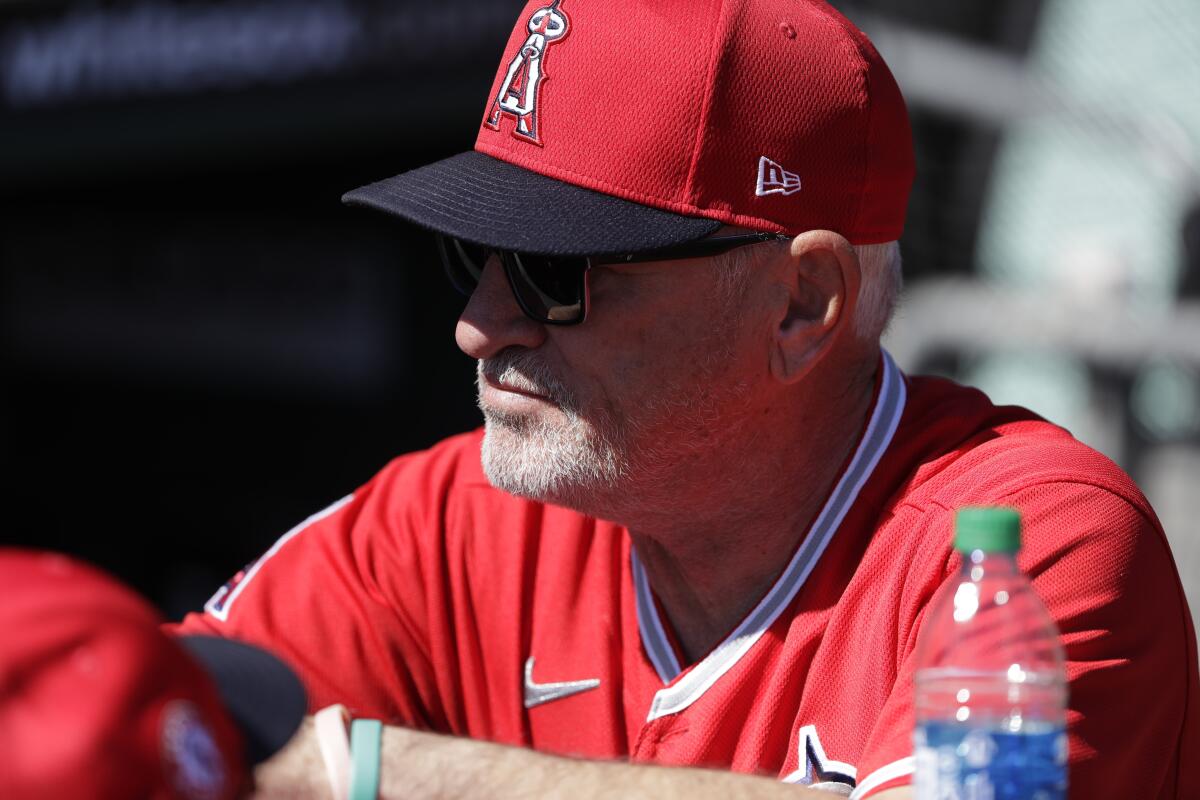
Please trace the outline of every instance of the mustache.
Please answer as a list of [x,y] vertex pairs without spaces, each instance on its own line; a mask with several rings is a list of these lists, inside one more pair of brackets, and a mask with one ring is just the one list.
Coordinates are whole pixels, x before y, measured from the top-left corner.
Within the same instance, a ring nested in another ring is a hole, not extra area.
[[507,349],[488,359],[480,359],[477,364],[477,379],[480,384],[484,378],[525,391],[545,396],[565,410],[573,411],[576,406],[574,395],[569,388],[554,372],[540,356],[528,351]]

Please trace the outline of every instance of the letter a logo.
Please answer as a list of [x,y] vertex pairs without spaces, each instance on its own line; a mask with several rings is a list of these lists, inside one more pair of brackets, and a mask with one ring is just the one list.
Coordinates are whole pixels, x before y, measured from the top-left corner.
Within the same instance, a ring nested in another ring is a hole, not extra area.
[[547,47],[567,34],[569,20],[558,7],[562,0],[554,0],[550,5],[535,10],[530,17],[527,26],[530,35],[509,64],[505,77],[491,105],[485,124],[492,129],[499,130],[501,115],[511,115],[517,120],[512,135],[540,146],[537,103],[541,83],[546,77],[543,65]]

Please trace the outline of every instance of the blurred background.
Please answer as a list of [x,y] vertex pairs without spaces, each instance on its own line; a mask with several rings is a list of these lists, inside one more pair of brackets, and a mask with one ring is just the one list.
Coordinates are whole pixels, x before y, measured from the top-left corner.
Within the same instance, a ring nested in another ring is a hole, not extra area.
[[[462,302],[442,277],[427,237],[378,216],[340,206],[343,191],[470,147],[504,43],[522,3],[511,0],[220,0],[216,2],[71,2],[0,0],[0,256],[3,371],[4,541],[66,550],[99,563],[142,590],[173,617],[192,609],[296,522],[362,484],[391,457],[476,425],[472,363],[453,346],[453,325]],[[872,36],[906,92],[915,129],[919,172],[904,241],[907,293],[886,342],[905,370],[942,373],[983,387],[999,401],[1027,404],[1119,462],[1140,482],[1162,517],[1196,611],[1200,604],[1200,4],[1189,0],[862,0],[833,3]]]

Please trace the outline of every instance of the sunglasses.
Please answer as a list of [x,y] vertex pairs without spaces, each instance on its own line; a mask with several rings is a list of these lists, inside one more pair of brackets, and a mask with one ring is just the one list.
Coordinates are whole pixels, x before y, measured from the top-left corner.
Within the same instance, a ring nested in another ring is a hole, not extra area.
[[517,303],[527,317],[542,324],[557,325],[578,325],[586,319],[588,304],[587,272],[596,266],[694,258],[718,255],[743,246],[770,241],[786,241],[791,238],[785,234],[758,232],[700,239],[679,245],[644,252],[604,256],[546,256],[488,247],[436,233],[437,245],[447,274],[453,285],[465,295],[470,296],[478,284],[488,259],[494,255],[499,259]]

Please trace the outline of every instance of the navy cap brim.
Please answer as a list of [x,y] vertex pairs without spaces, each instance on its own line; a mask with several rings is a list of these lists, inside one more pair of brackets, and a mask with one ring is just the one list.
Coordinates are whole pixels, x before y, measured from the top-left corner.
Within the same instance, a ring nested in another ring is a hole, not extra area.
[[178,641],[211,677],[231,718],[241,731],[246,744],[246,757],[250,763],[257,764],[266,760],[287,744],[300,725],[307,710],[307,695],[301,682],[292,669],[275,656],[261,649],[235,640],[211,636],[190,635],[179,637]]
[[392,214],[433,231],[491,247],[548,255],[599,255],[648,251],[696,240],[715,232],[723,224],[717,220],[676,214],[560,181],[475,151],[469,151],[348,192],[341,198],[345,204],[370,208]]

